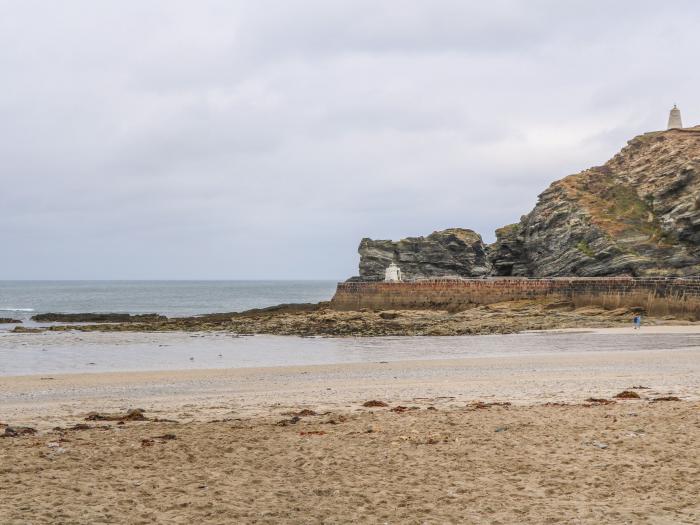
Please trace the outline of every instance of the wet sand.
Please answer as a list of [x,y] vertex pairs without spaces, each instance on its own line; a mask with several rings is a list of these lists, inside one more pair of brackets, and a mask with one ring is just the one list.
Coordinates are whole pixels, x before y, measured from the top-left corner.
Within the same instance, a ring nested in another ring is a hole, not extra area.
[[160,416],[199,420],[215,417],[249,417],[273,414],[284,408],[310,404],[328,409],[344,409],[363,399],[380,398],[399,403],[411,403],[417,398],[444,396],[454,397],[456,403],[465,403],[477,399],[504,399],[517,404],[579,401],[590,396],[605,397],[635,385],[648,386],[652,395],[673,394],[687,400],[700,400],[700,347],[667,350],[611,351],[453,359],[421,360],[305,366],[119,373],[66,374],[36,376],[0,377],[0,413],[5,420],[49,428],[86,410],[115,411],[138,407]]
[[[700,480],[700,348],[582,352],[282,367],[0,377],[0,422],[38,427],[38,435],[0,439],[1,514],[5,523],[648,523],[698,523],[700,514],[697,496]],[[176,422],[84,422],[87,412],[123,412],[142,407],[147,416]],[[642,398],[601,405],[584,402],[589,397],[612,399],[614,394],[633,387]],[[362,403],[373,398],[387,402],[387,408],[365,408]],[[475,401],[508,402],[512,405],[476,408]],[[293,419],[302,408],[321,414]],[[680,401],[651,402],[657,397],[676,396]],[[60,431],[79,423],[92,428]]]
[[608,329],[562,329],[549,331],[461,336],[313,337],[299,337],[270,335],[240,336],[226,332],[93,332],[67,331],[30,334],[0,333],[0,377],[33,374],[50,375],[72,373],[165,371],[255,367],[315,365],[345,363],[375,363],[381,361],[452,359],[472,357],[521,356],[547,353],[555,355],[605,351],[669,350],[700,347],[700,325],[683,326],[650,326],[636,332],[630,326]]

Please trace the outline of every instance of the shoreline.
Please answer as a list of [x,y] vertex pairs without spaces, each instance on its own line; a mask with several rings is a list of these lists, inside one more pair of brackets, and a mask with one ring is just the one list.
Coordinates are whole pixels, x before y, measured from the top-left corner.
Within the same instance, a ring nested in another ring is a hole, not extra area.
[[510,357],[598,352],[611,350],[630,351],[700,347],[700,324],[644,326],[637,330],[630,326],[603,328],[562,328],[547,330],[525,330],[517,333],[450,336],[421,336],[327,337],[321,336],[307,337],[261,334],[241,336],[224,331],[198,332],[117,332],[49,331],[38,334],[5,333],[0,335],[0,355],[4,362],[0,367],[0,378],[81,374],[164,372],[172,375],[182,371],[195,371],[351,364],[384,361],[422,361],[484,357]]
[[575,333],[579,332],[583,333],[602,334],[629,334],[648,335],[671,334],[700,334],[700,324],[695,324],[675,325],[671,324],[667,325],[648,325],[642,324],[641,328],[636,330],[631,326],[621,326],[593,328],[567,328],[544,330],[527,331],[527,333]]
[[[366,362],[346,362],[340,361],[331,363],[314,363],[294,365],[238,366],[219,368],[204,368],[190,369],[184,368],[166,369],[126,370],[83,372],[78,373],[64,372],[55,372],[8,375],[0,375],[0,384],[5,380],[29,380],[48,375],[66,377],[87,377],[99,375],[105,376],[114,375],[154,375],[165,374],[169,376],[184,374],[189,375],[216,375],[234,371],[288,370],[313,367],[362,366]],[[640,330],[629,327],[585,328],[567,328],[543,330],[529,330],[511,334],[485,334],[481,336],[497,336],[565,334],[614,335],[647,336],[652,335],[700,335],[700,324],[694,325],[667,325],[643,326]],[[460,358],[417,358],[402,360],[391,360],[391,363],[404,363],[458,361],[476,359],[501,359],[502,356],[493,357],[482,355]],[[408,338],[449,338],[466,336],[385,336],[376,338],[381,339],[389,337],[393,339]],[[295,339],[295,336],[285,336],[262,334],[255,334],[259,337],[274,337]],[[556,358],[557,353],[550,351],[544,351],[540,354],[529,354],[540,356],[552,356]],[[358,338],[351,336],[331,339],[340,339],[353,340]],[[152,332],[153,335],[169,334],[173,332]],[[605,352],[600,350],[591,349],[589,352]],[[526,357],[515,355],[508,358]],[[587,354],[588,352],[579,352],[579,354]]]
[[[537,330],[583,328],[623,327],[630,324],[633,316],[639,312],[639,307],[576,306],[573,302],[554,297],[543,297],[535,299],[518,299],[486,304],[472,304],[456,309],[441,308],[378,310],[364,308],[357,310],[334,309],[331,303],[305,304],[285,304],[237,313],[222,313],[180,318],[165,318],[157,315],[129,316],[127,321],[95,323],[94,319],[110,319],[110,315],[119,316],[123,314],[46,314],[41,317],[54,323],[71,322],[76,324],[55,324],[43,327],[16,326],[12,333],[34,333],[72,331],[95,332],[225,332],[241,335],[255,334],[336,337],[422,336],[503,334]],[[697,321],[668,315],[644,318],[646,326],[663,325],[700,325]]]
[[479,400],[507,401],[517,405],[535,405],[550,402],[579,403],[589,397],[610,397],[618,392],[637,385],[649,387],[644,393],[646,397],[673,395],[689,401],[700,400],[700,346],[676,349],[599,351],[496,356],[477,356],[423,360],[261,367],[181,370],[6,376],[0,377],[0,413],[11,422],[48,428],[90,410],[117,412],[132,408],[142,408],[161,417],[198,420],[226,417],[254,417],[277,414],[286,408],[311,405],[328,409],[342,409],[360,401],[376,398],[399,404],[415,403],[418,398],[450,398],[450,403],[463,404]]

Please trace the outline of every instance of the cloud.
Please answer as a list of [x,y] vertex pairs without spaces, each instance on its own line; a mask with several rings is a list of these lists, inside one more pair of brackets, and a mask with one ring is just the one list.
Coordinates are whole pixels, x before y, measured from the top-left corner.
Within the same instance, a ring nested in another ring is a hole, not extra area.
[[607,160],[635,134],[664,127],[668,107],[678,102],[686,123],[698,122],[698,70],[694,67],[700,9],[694,2],[573,2],[353,1],[145,1],[134,3],[74,0],[58,3],[0,1],[0,200],[1,278],[344,278],[356,272],[356,247],[361,237],[397,238],[454,226],[473,228],[492,241],[494,228],[519,220],[551,181]]

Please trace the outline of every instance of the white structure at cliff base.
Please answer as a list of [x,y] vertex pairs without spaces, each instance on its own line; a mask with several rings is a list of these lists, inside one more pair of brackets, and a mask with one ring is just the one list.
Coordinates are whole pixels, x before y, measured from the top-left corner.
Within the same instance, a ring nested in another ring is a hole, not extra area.
[[400,268],[393,262],[385,269],[385,277],[384,282],[402,282],[402,276]]
[[680,111],[674,103],[673,107],[670,111],[667,129],[681,129],[683,128]]

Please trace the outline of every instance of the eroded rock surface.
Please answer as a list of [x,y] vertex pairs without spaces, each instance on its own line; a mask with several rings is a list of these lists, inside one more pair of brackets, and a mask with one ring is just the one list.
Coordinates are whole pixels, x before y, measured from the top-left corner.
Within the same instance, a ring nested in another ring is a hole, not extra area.
[[625,275],[632,276],[700,276],[700,127],[649,133],[634,138],[606,164],[588,169],[554,182],[540,196],[535,208],[517,223],[496,230],[497,241],[486,248],[477,232],[456,228],[434,233],[426,237],[407,238],[397,242],[363,239],[360,245],[360,280],[381,280],[385,268],[394,260],[400,266],[406,278],[508,276],[544,277]]
[[141,322],[162,321],[167,319],[166,317],[158,314],[135,314],[135,315],[124,313],[46,313],[34,315],[31,319],[37,322],[114,322],[118,323],[125,322]]
[[700,127],[643,134],[628,142],[627,146],[607,163],[557,181],[541,194],[536,207],[517,224],[497,230],[497,242],[490,246],[489,251],[495,275],[548,276],[599,276],[603,275],[666,276],[700,275]]
[[[318,304],[316,309],[301,310],[286,308],[200,316],[139,323],[130,322],[124,323],[81,325],[59,325],[40,329],[48,331],[153,332],[182,331],[191,332],[224,331],[240,335],[263,334],[309,336],[397,336],[498,334],[519,332],[525,330],[596,327],[629,326],[633,313],[633,309],[621,308],[610,310],[591,306],[576,308],[569,302],[543,300],[510,301],[478,306],[455,312],[437,309],[426,310],[356,311],[339,311],[331,309],[327,303]],[[670,318],[664,319],[646,316],[644,325],[665,324],[691,324],[686,320]]]
[[435,232],[425,237],[411,237],[397,241],[362,239],[358,251],[360,255],[360,279],[365,280],[382,280],[387,266],[393,261],[400,266],[404,278],[411,279],[445,277],[480,277],[490,274],[491,268],[486,252],[486,247],[480,235],[469,229],[453,228]]

